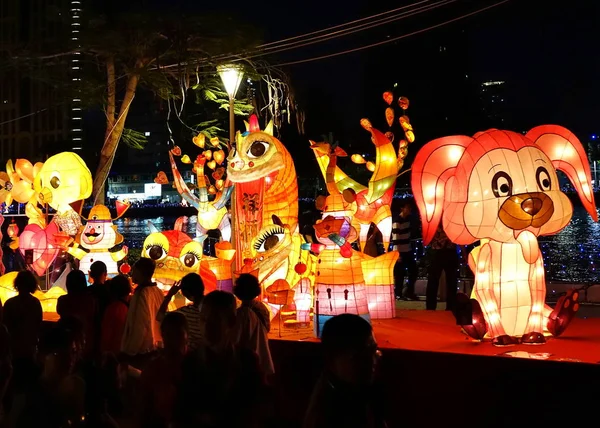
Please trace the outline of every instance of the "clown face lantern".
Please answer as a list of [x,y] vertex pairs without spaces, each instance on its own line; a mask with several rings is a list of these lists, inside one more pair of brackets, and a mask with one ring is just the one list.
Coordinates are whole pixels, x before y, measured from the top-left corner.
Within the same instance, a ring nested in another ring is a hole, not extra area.
[[110,277],[119,274],[117,263],[123,259],[127,254],[127,247],[123,246],[120,250],[112,252],[110,250],[123,242],[123,236],[117,231],[117,227],[112,222],[122,216],[129,207],[129,204],[117,201],[117,218],[112,218],[109,209],[103,205],[95,205],[90,212],[85,226],[82,226],[76,238],[76,243],[67,251],[80,260],[80,270],[87,274],[92,263],[96,261],[101,261],[105,263],[107,267],[107,272]]
[[[472,138],[465,136],[444,137],[426,144],[417,155],[413,164],[412,188],[421,213],[424,244],[429,243],[441,221],[449,238],[455,243],[465,245],[479,240],[481,244],[469,254],[469,264],[475,275],[473,302],[466,300],[465,313],[455,313],[467,331],[480,332],[473,337],[479,340],[483,330],[499,346],[517,343],[540,344],[545,342],[545,334],[560,336],[578,309],[577,292],[570,291],[553,309],[545,304],[546,292],[544,262],[536,237],[558,233],[569,223],[573,211],[571,202],[561,190],[555,169],[561,170],[570,180],[592,218],[598,220],[591,184],[590,169],[585,151],[578,139],[569,131],[559,126],[545,125],[533,129],[524,136],[510,131],[491,130],[477,134]],[[484,318],[487,329],[471,328]]]

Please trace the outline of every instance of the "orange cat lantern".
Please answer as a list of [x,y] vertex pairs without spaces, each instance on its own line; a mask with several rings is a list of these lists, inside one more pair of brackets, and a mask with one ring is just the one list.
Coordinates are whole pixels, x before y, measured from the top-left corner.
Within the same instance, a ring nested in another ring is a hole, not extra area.
[[573,184],[587,211],[596,222],[597,217],[587,155],[579,140],[567,129],[553,124],[535,127],[525,135],[493,129],[471,137],[459,136],[441,138],[426,144],[418,153],[413,164],[412,186],[422,219],[424,244],[429,243],[441,221],[448,237],[457,244],[466,245],[479,240],[481,244],[469,254],[469,264],[475,275],[473,299],[456,309],[457,320],[473,338],[482,339],[485,333],[499,346],[517,343],[540,344],[545,342],[545,334],[561,335],[578,309],[578,293],[572,290],[560,299],[554,310],[545,304],[546,290],[544,264],[536,237],[558,233],[570,222],[573,210],[570,200],[560,189],[556,169],[562,171]]

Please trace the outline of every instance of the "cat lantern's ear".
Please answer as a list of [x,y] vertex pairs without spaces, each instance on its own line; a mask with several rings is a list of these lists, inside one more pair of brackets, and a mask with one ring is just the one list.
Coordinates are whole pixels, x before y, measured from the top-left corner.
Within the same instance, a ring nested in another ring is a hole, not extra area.
[[271,136],[273,136],[274,130],[274,125],[272,119],[267,125],[264,130],[263,132]]

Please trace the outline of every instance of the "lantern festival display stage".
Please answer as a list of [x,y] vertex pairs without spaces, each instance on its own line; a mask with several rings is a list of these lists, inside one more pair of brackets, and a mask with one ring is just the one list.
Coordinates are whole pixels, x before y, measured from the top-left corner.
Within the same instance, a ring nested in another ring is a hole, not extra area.
[[[324,143],[310,143],[326,179],[329,196],[320,198],[316,208],[323,211],[323,218],[315,227],[319,243],[307,243],[298,230],[298,187],[294,163],[287,149],[274,135],[271,122],[261,131],[256,116],[251,116],[246,124],[247,132],[236,134],[236,141],[227,158],[226,179],[218,172],[213,185],[204,168],[219,170],[218,163],[208,164],[207,159],[214,158],[207,149],[194,161],[194,172],[198,175],[199,197],[183,181],[173,157],[181,156],[183,163],[191,163],[177,146],[170,151],[176,187],[188,201],[198,208],[198,218],[204,217],[203,224],[221,229],[226,214],[218,214],[224,205],[223,199],[230,195],[233,232],[232,248],[235,252],[232,274],[251,273],[257,276],[263,288],[263,301],[270,307],[272,316],[288,317],[286,324],[306,323],[308,313],[322,310],[322,323],[317,323],[317,333],[327,317],[346,312],[361,314],[367,319],[394,317],[393,268],[399,254],[394,252],[373,258],[351,248],[352,243],[359,242],[359,232],[363,233],[362,246],[369,226],[373,221],[380,226],[387,246],[391,229],[391,202],[397,176],[407,152],[407,141],[402,139],[397,155],[389,132],[385,135],[372,127],[367,119],[362,120],[361,125],[370,132],[376,151],[376,163],[368,162],[367,168],[374,173],[368,186],[362,186],[340,170],[337,164],[337,157],[346,155],[341,148]],[[407,117],[403,114],[399,121],[409,140],[414,142],[414,135]],[[197,240],[202,241],[208,227],[202,226]],[[209,192],[215,195],[212,202],[208,197]],[[211,144],[219,146],[214,139]]]

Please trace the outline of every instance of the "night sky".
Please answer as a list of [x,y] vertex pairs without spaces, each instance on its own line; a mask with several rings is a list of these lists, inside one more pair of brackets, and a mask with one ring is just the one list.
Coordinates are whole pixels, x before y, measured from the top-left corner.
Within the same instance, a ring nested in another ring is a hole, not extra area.
[[[506,128],[521,131],[543,123],[557,123],[571,129],[584,141],[600,130],[597,123],[600,112],[597,97],[599,92],[600,60],[597,47],[600,6],[589,0],[572,0],[567,3],[538,0],[512,1],[458,22],[386,45],[324,60],[283,67],[306,114],[306,136],[297,136],[293,126],[284,131],[283,140],[297,160],[312,157],[306,139],[320,139],[322,135],[332,131],[343,147],[370,147],[369,136],[359,125],[360,118],[369,117],[376,126],[384,128],[383,114],[385,107],[381,94],[398,82],[396,94],[408,96],[412,102],[408,113],[414,124],[417,137],[416,148],[434,138],[454,133],[472,134],[484,128],[501,125],[485,123],[479,119],[478,93],[481,82],[488,80],[506,80]],[[274,41],[339,24],[415,2],[354,2],[305,0],[301,2],[245,1],[207,2],[146,0],[160,8],[180,7],[184,10],[218,10],[254,23],[262,32],[264,42]],[[441,8],[376,28],[326,42],[265,57],[273,65],[337,52],[392,38],[442,22],[498,2],[491,0],[466,1],[458,0]],[[447,50],[443,56],[439,51],[443,45]]]

